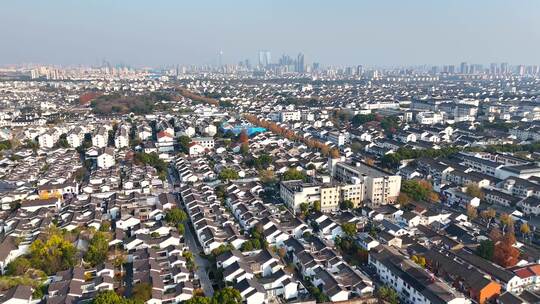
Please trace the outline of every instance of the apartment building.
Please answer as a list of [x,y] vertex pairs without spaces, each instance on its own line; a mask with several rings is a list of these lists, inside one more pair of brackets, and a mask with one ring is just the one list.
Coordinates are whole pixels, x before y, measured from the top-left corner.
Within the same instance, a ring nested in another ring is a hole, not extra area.
[[504,179],[512,177],[515,177],[524,179],[528,179],[532,177],[540,177],[540,166],[536,163],[527,163],[529,164],[524,164],[500,167],[496,172],[495,177],[500,179]]
[[205,149],[212,150],[214,147],[214,139],[211,137],[198,137],[192,139],[192,142],[197,144],[201,146]]
[[364,194],[364,188],[362,184],[323,183],[317,182],[306,183],[300,180],[293,180],[281,182],[280,189],[280,196],[288,207],[292,210],[296,212],[299,210],[302,203],[312,204],[318,200],[321,204],[321,210],[324,212],[328,212],[337,211],[341,202],[349,200],[353,203],[356,208],[363,200]]
[[329,141],[337,145],[338,146],[344,146],[348,139],[347,136],[349,134],[346,134],[342,132],[335,132],[333,131],[328,133],[327,138]]
[[343,162],[338,159],[329,159],[329,170],[331,173],[333,178],[341,182],[353,184],[360,184],[364,186],[363,196],[363,200],[373,205],[387,204],[395,201],[400,193],[401,181],[401,177],[398,175],[391,175],[377,168],[368,165],[362,162],[356,162],[354,165]]
[[97,131],[92,137],[92,143],[94,147],[99,148],[103,148],[107,146],[108,142],[108,129],[104,126],[100,126]]
[[300,111],[283,111],[281,112],[280,113],[280,120],[281,122],[294,121],[300,121],[301,119],[301,115]]
[[434,303],[465,304],[472,303],[469,299],[449,285],[437,279],[430,273],[421,267],[397,252],[396,250],[388,246],[381,245],[370,251],[369,258],[369,264],[375,268],[380,280],[394,289],[398,294],[400,298],[400,303],[423,303],[427,304]]
[[116,148],[119,149],[130,146],[129,145],[129,132],[130,130],[128,126],[124,125],[123,125],[118,128],[118,129],[115,135],[114,143]]
[[444,118],[442,114],[437,112],[426,111],[424,112],[419,112],[416,116],[416,120],[419,124],[426,125],[432,125],[437,124],[443,122]]
[[42,134],[38,137],[38,142],[40,147],[43,148],[53,148],[55,144],[59,137],[58,133],[55,129],[51,129],[46,132]]

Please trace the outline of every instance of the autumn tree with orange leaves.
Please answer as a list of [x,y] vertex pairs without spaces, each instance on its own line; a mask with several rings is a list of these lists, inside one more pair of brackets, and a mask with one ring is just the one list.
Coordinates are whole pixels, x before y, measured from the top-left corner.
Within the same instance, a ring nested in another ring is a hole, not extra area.
[[510,233],[506,233],[495,245],[493,260],[494,262],[503,267],[511,267],[516,265],[519,260],[520,253],[518,249],[513,246],[516,240],[514,235]]
[[[278,135],[282,136],[290,140],[295,141],[300,141],[308,147],[312,149],[316,149],[320,151],[322,155],[326,156],[331,155],[331,152],[335,157],[336,153],[331,151],[330,147],[324,143],[316,139],[310,138],[305,138],[297,134],[292,130],[286,128],[274,122],[260,119],[256,116],[252,114],[245,114],[244,116],[246,120],[252,124],[265,128],[271,132]],[[335,149],[337,150],[337,155],[339,155],[339,150]]]
[[248,143],[249,139],[247,132],[245,129],[243,129],[240,134],[239,137],[239,142],[242,144]]
[[332,159],[338,159],[340,158],[340,154],[338,149],[337,148],[333,148],[332,150],[331,148],[330,155]]

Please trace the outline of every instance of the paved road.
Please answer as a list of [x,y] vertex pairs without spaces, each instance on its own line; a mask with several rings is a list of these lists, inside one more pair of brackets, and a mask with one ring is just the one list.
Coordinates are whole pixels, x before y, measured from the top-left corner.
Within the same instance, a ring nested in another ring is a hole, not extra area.
[[[205,259],[201,257],[201,249],[196,239],[195,240],[195,235],[190,224],[185,224],[185,240],[187,245],[194,256],[196,267],[197,267],[196,272],[201,284],[201,286],[206,296],[213,296],[214,291],[212,285],[212,281],[209,279],[207,269],[211,268],[210,267],[209,262]],[[174,191],[176,193],[177,189],[173,185],[178,182],[177,178],[174,175],[171,168],[168,168],[168,180],[170,187],[171,185],[170,191]]]
[[124,266],[124,270],[125,274],[123,280],[125,288],[124,292],[124,296],[129,297],[127,298],[131,297],[133,285],[133,263],[126,263]]
[[194,234],[190,226],[191,225],[187,225],[185,232],[185,239],[188,246],[193,254],[195,259],[195,263],[197,267],[196,273],[200,280],[201,286],[206,296],[212,296],[214,292],[211,281],[208,276],[207,270],[210,266],[208,261],[200,256],[201,250],[197,242],[194,237]]

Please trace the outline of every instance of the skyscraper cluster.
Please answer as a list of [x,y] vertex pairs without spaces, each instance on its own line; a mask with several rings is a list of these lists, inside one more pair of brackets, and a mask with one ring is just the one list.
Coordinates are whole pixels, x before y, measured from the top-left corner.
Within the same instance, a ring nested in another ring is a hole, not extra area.
[[276,63],[271,63],[271,55],[270,51],[266,50],[261,50],[258,54],[259,63],[258,67],[262,69],[266,69],[273,68],[278,69],[282,71],[287,72],[305,73],[306,69],[305,56],[301,52],[294,58],[286,54],[284,54],[278,59]]
[[271,52],[267,50],[260,50],[258,54],[258,62],[260,67],[263,68],[268,68],[271,63]]

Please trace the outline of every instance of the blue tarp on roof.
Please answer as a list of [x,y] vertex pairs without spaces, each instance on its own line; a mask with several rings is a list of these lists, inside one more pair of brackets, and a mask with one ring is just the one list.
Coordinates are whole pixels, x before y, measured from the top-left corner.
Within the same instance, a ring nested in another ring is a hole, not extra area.
[[221,129],[225,132],[232,131],[235,135],[239,135],[242,131],[242,130],[246,130],[248,136],[252,136],[258,133],[264,132],[267,131],[266,128],[255,126],[251,124],[244,124],[234,125],[234,126],[227,122],[225,122],[221,125]]

